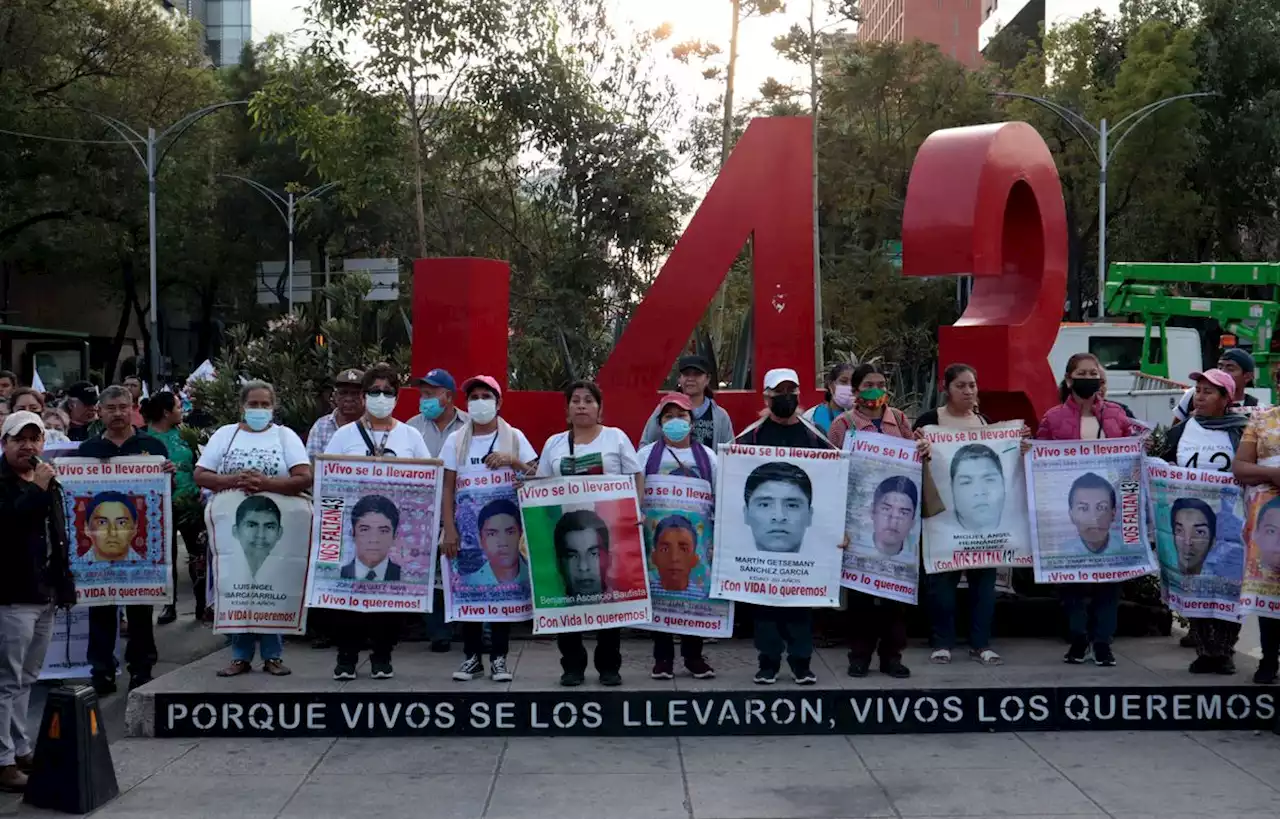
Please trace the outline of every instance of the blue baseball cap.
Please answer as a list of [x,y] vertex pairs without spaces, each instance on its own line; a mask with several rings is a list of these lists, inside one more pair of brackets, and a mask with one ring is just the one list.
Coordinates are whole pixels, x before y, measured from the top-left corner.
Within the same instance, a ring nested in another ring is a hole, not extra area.
[[431,370],[424,376],[416,380],[414,384],[421,385],[428,385],[447,389],[452,392],[456,392],[456,384],[454,379],[448,371],[441,368],[436,368]]

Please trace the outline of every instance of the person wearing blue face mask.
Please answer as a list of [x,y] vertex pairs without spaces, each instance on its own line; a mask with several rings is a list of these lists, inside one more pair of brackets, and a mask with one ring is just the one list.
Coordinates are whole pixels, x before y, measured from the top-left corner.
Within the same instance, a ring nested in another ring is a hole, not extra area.
[[[641,448],[637,455],[646,475],[677,475],[705,480],[715,487],[716,454],[712,449],[694,440],[693,431],[693,405],[689,397],[682,393],[670,393],[661,397],[655,416],[659,421],[662,437],[657,441]],[[704,639],[700,636],[684,634],[681,638],[681,654],[685,667],[695,679],[715,678],[715,672],[703,656]],[[667,680],[674,678],[674,639],[671,633],[654,632],[654,665],[650,675],[652,679]],[[673,561],[683,561],[686,568],[683,573],[677,569],[673,574],[682,578],[683,584],[676,592],[689,584],[688,568],[692,568],[689,551],[680,552],[681,547],[695,546],[697,540],[681,539],[679,531],[672,534]]]
[[442,368],[433,368],[424,376],[414,381],[420,392],[419,413],[406,422],[422,435],[432,458],[440,458],[445,440],[456,431],[466,428],[471,420],[467,413],[460,410],[453,404],[457,386],[451,374]]
[[[263,381],[249,381],[242,386],[240,396],[243,413],[240,423],[224,425],[215,432],[203,450],[194,470],[194,479],[197,486],[215,492],[239,490],[249,494],[268,492],[284,495],[298,495],[311,488],[313,476],[311,462],[301,438],[292,429],[274,424],[275,394],[273,386]],[[224,678],[250,672],[255,649],[263,659],[262,670],[274,676],[285,676],[292,672],[282,664],[283,641],[280,634],[244,633],[232,635],[232,663],[216,673]]]

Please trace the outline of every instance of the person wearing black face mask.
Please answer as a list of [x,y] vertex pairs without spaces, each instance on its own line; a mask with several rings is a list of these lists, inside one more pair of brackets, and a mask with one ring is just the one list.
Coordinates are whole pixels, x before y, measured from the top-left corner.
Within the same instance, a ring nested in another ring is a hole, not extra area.
[[[812,642],[812,613],[810,609],[752,606],[755,645],[759,654],[759,667],[753,681],[763,685],[775,683],[785,647],[794,679],[798,684],[811,685],[818,681],[811,668]],[[764,396],[767,412],[733,441],[737,444],[805,448],[834,449],[833,445],[814,427],[799,415],[799,377],[793,369],[768,370],[764,379]]]

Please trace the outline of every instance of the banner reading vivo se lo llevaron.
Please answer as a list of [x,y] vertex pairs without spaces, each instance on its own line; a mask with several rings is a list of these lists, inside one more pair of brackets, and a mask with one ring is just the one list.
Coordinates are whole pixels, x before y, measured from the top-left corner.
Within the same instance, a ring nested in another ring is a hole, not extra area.
[[667,633],[715,637],[733,636],[733,602],[710,599],[712,568],[715,557],[713,542],[715,498],[710,481],[675,475],[650,475],[645,480],[642,508],[652,606],[650,623],[639,628]]
[[1146,501],[1143,489],[1145,438],[1129,438],[1112,440],[1035,442],[1028,454],[1027,492],[1031,510],[1031,527],[1036,583],[1116,582],[1158,572],[1154,555],[1147,538]]
[[529,563],[521,547],[523,528],[516,489],[515,473],[511,469],[459,468],[455,483],[455,524],[459,534],[459,550],[457,556],[442,561],[443,583],[447,621],[508,622],[529,620],[533,612]]
[[171,601],[173,586],[170,549],[173,533],[170,475],[163,471],[165,458],[150,456],[116,458],[106,461],[83,458],[60,458],[57,463],[58,479],[62,487],[70,539],[70,565],[76,584],[78,606],[166,604]]
[[927,574],[976,568],[1032,566],[1024,468],[1020,449],[1024,422],[1017,420],[973,429],[956,429],[930,425],[922,429],[931,446],[923,524],[924,564]]
[[535,633],[558,633],[648,624],[651,616],[650,596],[634,475],[604,475],[536,479],[525,482],[518,492],[531,571]]
[[205,507],[205,517],[216,580],[215,633],[254,633],[303,634],[306,629],[306,585],[310,562],[310,547],[313,530],[312,503],[305,497],[263,493],[249,495],[237,489],[216,493]]
[[712,594],[718,598],[782,607],[834,607],[838,606],[843,554],[839,547],[844,538],[850,454],[832,449],[820,449],[735,445],[721,445],[718,455],[715,532],[717,555],[713,565]]
[[1165,601],[1172,611],[1185,617],[1217,619],[1237,623],[1243,619],[1239,607],[1244,567],[1244,509],[1243,490],[1231,473],[1179,467],[1151,457],[1146,462],[1149,501],[1153,508],[1157,549]]
[[314,527],[307,597],[309,607],[372,612],[430,612],[439,528],[441,461],[323,455],[317,458],[314,491]]
[[844,587],[887,599],[913,604],[917,603],[920,529],[920,509],[923,462],[915,441],[876,433],[862,433],[846,438],[846,450],[850,453],[846,526],[850,545],[844,553],[841,583]]

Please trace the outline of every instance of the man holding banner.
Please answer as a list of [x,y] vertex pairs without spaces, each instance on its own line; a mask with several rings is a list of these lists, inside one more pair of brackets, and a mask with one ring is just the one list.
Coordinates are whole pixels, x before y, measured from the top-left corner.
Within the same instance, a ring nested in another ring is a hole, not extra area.
[[1253,678],[1257,684],[1275,684],[1280,667],[1280,609],[1280,408],[1274,408],[1255,415],[1244,432],[1233,465],[1234,477],[1247,488],[1246,526],[1245,530],[1246,558],[1241,597],[1241,613],[1257,615],[1262,656]]
[[442,515],[444,529],[441,547],[447,621],[463,621],[464,659],[452,679],[465,682],[484,675],[482,652],[484,623],[490,623],[490,677],[497,683],[514,679],[507,662],[510,622],[530,619],[532,611],[529,568],[519,545],[524,533],[516,495],[516,483],[536,470],[537,454],[521,430],[509,426],[499,415],[502,392],[496,378],[479,374],[462,385],[468,404],[468,424],[445,439],[442,451],[443,468]]
[[[100,434],[83,441],[76,453],[77,457],[98,459],[105,462],[115,458],[149,455],[160,457],[163,471],[171,476],[177,468],[168,458],[168,450],[162,442],[136,429],[132,423],[133,397],[127,388],[118,385],[105,388],[98,397],[98,414],[104,428]],[[93,667],[92,682],[100,697],[116,691],[116,668],[115,645],[118,633],[119,610],[116,599],[95,598],[81,602],[94,608],[90,614],[89,660]],[[153,605],[149,602],[125,605],[128,631],[125,659],[130,675],[130,690],[150,682],[157,657],[153,628]],[[101,505],[95,505],[94,511],[104,513],[84,520],[83,537],[99,555],[130,528],[128,542],[134,542],[139,531],[136,507],[132,501],[122,505],[117,501],[104,512]],[[149,556],[152,545],[158,543],[164,550],[168,589],[156,603],[167,603],[171,594],[172,575],[170,571],[172,530],[149,533],[145,547]],[[128,520],[106,514],[115,511],[129,516]],[[129,562],[121,565],[121,571],[130,571]],[[75,565],[89,568],[87,563],[79,560]],[[166,517],[165,526],[170,528],[173,522]]]
[[650,678],[664,680],[674,678],[674,634],[681,635],[681,654],[685,668],[696,679],[712,679],[716,673],[703,656],[704,636],[732,636],[732,602],[710,600],[714,520],[715,452],[693,439],[693,403],[684,393],[670,393],[661,398],[655,414],[662,434],[657,441],[642,448],[638,454],[646,475],[643,509],[653,614],[649,628],[654,631],[654,664]]

